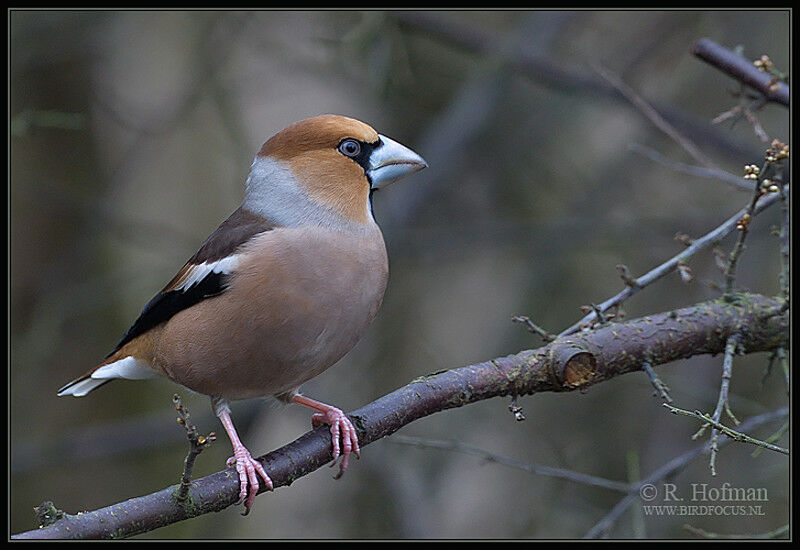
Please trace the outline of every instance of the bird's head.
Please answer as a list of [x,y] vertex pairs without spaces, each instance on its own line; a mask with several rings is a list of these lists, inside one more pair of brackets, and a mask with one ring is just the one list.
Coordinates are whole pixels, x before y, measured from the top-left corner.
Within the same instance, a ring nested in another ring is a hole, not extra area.
[[247,183],[245,207],[274,219],[280,223],[298,218],[302,221],[321,222],[328,216],[341,216],[347,221],[362,223],[371,221],[370,197],[372,192],[427,166],[426,162],[413,151],[391,139],[378,133],[369,125],[351,118],[334,115],[322,115],[294,123],[272,137],[263,145],[254,162]]

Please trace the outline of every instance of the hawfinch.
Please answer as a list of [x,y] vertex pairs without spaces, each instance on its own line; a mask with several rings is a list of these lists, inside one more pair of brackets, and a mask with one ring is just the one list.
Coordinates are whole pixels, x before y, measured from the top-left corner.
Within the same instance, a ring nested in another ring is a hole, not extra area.
[[256,155],[247,179],[243,203],[217,228],[173,278],[144,308],[141,314],[102,363],[60,389],[58,394],[80,397],[114,379],[136,380],[162,376],[209,398],[232,443],[234,453],[227,465],[235,464],[240,480],[239,502],[245,500],[245,514],[249,512],[259,487],[259,475],[270,490],[273,484],[261,463],[253,458],[238,437],[230,415],[229,401],[274,395],[277,399],[313,408],[312,425],[330,424],[334,461],[341,455],[340,475],[347,467],[350,453],[359,454],[357,434],[350,420],[337,408],[299,394],[299,386],[332,366],[356,344],[379,310],[387,283],[388,263],[383,236],[372,215],[372,192],[428,166],[419,155],[360,121],[340,116],[324,115],[296,122],[270,138]]

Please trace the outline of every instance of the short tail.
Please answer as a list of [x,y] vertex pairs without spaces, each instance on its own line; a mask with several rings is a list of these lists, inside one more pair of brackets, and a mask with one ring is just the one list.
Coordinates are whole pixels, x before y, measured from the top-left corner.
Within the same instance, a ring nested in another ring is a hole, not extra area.
[[64,396],[71,395],[77,397],[82,397],[104,384],[118,378],[133,380],[147,379],[157,377],[157,373],[147,362],[129,355],[119,359],[99,365],[91,371],[65,385],[58,391],[57,396]]

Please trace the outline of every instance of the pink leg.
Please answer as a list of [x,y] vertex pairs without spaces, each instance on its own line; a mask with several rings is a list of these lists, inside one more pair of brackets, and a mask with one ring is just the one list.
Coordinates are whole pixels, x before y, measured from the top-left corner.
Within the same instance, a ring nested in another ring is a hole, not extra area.
[[335,478],[341,477],[348,465],[351,452],[358,457],[360,452],[356,430],[350,421],[340,409],[317,401],[298,394],[293,396],[291,401],[319,412],[312,416],[312,426],[316,428],[323,424],[328,424],[332,435],[333,457],[334,464],[340,454],[340,438],[341,440],[341,453],[342,459],[339,472]]
[[246,496],[244,516],[249,513],[259,488],[258,474],[262,477],[269,489],[273,490],[273,484],[262,465],[259,461],[255,460],[241,442],[235,429],[227,408],[222,408],[217,414],[226,431],[233,446],[234,456],[228,459],[227,465],[231,466],[234,462],[240,479],[240,489],[239,502],[244,501]]

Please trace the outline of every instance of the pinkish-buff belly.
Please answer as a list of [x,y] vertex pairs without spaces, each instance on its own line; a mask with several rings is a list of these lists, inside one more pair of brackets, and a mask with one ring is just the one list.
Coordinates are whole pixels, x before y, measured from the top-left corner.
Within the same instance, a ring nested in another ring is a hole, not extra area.
[[330,367],[354,346],[376,315],[382,301],[388,271],[383,243],[327,235],[297,235],[296,239],[280,239],[251,254],[244,260],[226,292],[178,313],[166,324],[156,347],[154,361],[175,381],[197,392],[232,399],[242,399],[279,393],[291,390]]

